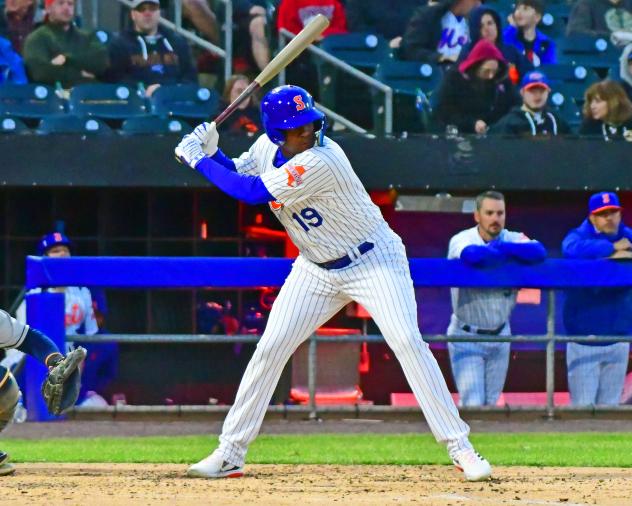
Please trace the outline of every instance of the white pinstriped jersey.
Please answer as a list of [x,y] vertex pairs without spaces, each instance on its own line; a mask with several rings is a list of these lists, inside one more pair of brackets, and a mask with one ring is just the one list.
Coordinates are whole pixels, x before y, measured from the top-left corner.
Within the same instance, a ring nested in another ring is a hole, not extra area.
[[270,203],[271,209],[286,229],[291,239],[304,256],[312,262],[321,263],[342,257],[367,239],[385,222],[378,208],[371,200],[340,146],[325,136],[323,146],[316,146],[293,157],[289,162],[278,168],[273,163],[278,147],[264,134],[251,146],[250,150],[234,160],[239,173],[261,176],[263,182],[269,192],[276,200]]
[[[516,302],[517,289],[500,289],[452,288],[451,293],[453,313],[461,323],[475,326],[484,329],[495,329],[507,322]],[[469,229],[464,230],[452,237],[449,244],[448,259],[455,259],[460,258],[463,249],[470,245],[486,246],[485,242],[478,232],[478,225]],[[523,233],[503,230],[499,237],[501,241],[510,242],[525,242],[529,240]]]
[[20,345],[21,345],[30,327],[21,323],[9,315],[6,311],[0,310],[0,348],[15,348]]

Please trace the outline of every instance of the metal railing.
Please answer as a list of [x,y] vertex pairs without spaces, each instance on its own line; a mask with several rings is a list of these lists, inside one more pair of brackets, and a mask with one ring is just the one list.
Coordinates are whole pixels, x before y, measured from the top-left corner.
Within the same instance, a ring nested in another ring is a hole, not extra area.
[[[353,77],[358,79],[368,85],[368,86],[384,93],[384,134],[388,136],[392,135],[393,129],[393,89],[380,81],[366,74],[332,55],[320,48],[312,44],[306,48],[313,54]],[[286,39],[290,40],[297,35],[281,27],[279,31],[278,38],[279,50],[285,46]],[[338,121],[352,130],[359,133],[365,133],[366,130],[347,119],[339,115]],[[279,84],[285,84],[285,69],[279,73]]]
[[[555,389],[555,344],[573,342],[581,343],[616,342],[632,342],[632,336],[572,336],[555,334],[555,292],[551,289],[548,294],[547,323],[547,333],[543,335],[479,336],[450,336],[441,334],[423,336],[424,341],[431,343],[468,342],[546,343],[546,391],[547,397],[545,409],[547,418],[553,419],[560,407],[555,405],[554,395]],[[149,343],[158,344],[220,344],[233,343],[256,344],[262,336],[249,334],[243,335],[135,334],[110,334],[108,335],[69,335],[66,340],[88,343],[106,343],[110,342],[144,344]],[[382,335],[357,335],[321,336],[314,334],[308,340],[308,369],[307,373],[309,400],[309,419],[317,419],[319,409],[316,402],[318,384],[317,371],[317,343],[387,343]]]

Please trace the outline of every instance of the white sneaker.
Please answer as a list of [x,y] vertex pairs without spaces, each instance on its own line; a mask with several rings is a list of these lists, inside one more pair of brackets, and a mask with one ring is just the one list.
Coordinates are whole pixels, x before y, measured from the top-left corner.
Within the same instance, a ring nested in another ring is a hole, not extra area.
[[209,456],[197,463],[190,466],[186,473],[188,477],[207,478],[236,478],[244,476],[243,466],[238,466],[224,460],[224,458],[217,450]]
[[456,468],[464,473],[465,477],[468,481],[481,481],[486,480],[491,477],[492,471],[490,463],[472,448],[468,448],[455,452],[452,456],[453,462]]

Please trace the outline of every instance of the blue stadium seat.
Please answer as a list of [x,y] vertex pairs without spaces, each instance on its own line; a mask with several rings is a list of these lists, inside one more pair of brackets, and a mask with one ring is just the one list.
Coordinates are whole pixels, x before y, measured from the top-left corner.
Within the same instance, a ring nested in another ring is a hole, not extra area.
[[100,118],[118,120],[145,115],[147,111],[145,99],[141,97],[135,87],[123,84],[113,84],[91,83],[77,85],[71,90],[69,102],[69,112],[78,116],[92,116]]
[[582,102],[585,91],[590,85],[600,80],[598,75],[592,68],[581,65],[569,64],[556,64],[554,65],[544,65],[538,68],[548,77],[551,82],[551,86],[554,92],[557,91],[571,98],[577,102]]
[[9,134],[17,134],[26,133],[30,131],[27,125],[22,121],[18,118],[13,117],[9,116],[0,117],[0,133]]
[[51,134],[55,133],[62,134],[110,135],[115,132],[104,122],[97,118],[84,116],[78,116],[67,114],[68,115],[51,116],[42,119],[37,129],[37,133],[42,134]]
[[190,125],[179,119],[175,118],[168,118],[156,116],[146,116],[142,117],[130,118],[124,121],[121,128],[121,133],[127,135],[145,134],[160,135],[176,134],[181,135],[193,129]]
[[219,95],[215,90],[204,88],[194,84],[178,84],[176,85],[162,85],[152,94],[151,101],[151,110],[152,114],[165,117],[170,116],[195,119],[209,119],[216,115],[218,111],[219,101]]
[[65,102],[57,95],[52,87],[36,84],[26,84],[24,85],[6,85],[0,86],[0,115],[9,115],[21,118],[34,118],[38,119],[46,116],[63,113],[65,110]]
[[582,121],[582,116],[581,109],[575,101],[570,97],[566,96],[562,93],[554,90],[549,99],[549,106],[552,111],[556,113],[569,124],[572,130],[577,131],[578,128]]
[[568,63],[595,68],[608,68],[618,61],[620,51],[607,40],[601,37],[595,37],[587,35],[574,35],[562,38],[557,41],[558,63]]
[[541,22],[537,28],[549,37],[557,41],[559,38],[563,38],[565,35],[568,19],[570,7],[565,4],[547,4]]
[[363,69],[374,68],[382,61],[390,55],[390,49],[387,40],[380,35],[369,33],[350,33],[348,34],[337,34],[326,37],[321,43],[320,47],[325,51],[351,65]]

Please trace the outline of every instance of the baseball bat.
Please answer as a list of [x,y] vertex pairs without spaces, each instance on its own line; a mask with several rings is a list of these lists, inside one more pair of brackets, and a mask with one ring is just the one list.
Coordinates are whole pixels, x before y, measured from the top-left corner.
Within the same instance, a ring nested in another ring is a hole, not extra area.
[[218,126],[234,112],[240,104],[253,94],[258,89],[267,83],[286,67],[317,38],[329,25],[329,20],[321,14],[318,14],[278,53],[258,75],[248,87],[221,113],[214,120]]

